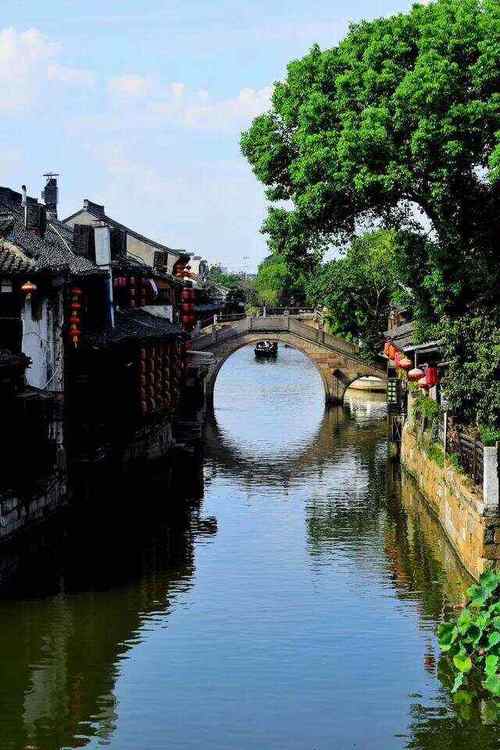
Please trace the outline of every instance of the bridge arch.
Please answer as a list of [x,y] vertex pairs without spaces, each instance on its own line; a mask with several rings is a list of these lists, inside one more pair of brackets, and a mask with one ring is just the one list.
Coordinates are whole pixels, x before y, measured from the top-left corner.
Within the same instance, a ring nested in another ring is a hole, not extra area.
[[360,355],[358,347],[338,337],[333,336],[311,325],[311,321],[306,322],[298,316],[283,315],[257,318],[249,317],[232,322],[220,330],[216,327],[193,338],[193,350],[209,352],[214,355],[214,361],[209,365],[205,381],[205,390],[208,403],[212,403],[217,376],[222,366],[232,353],[243,347],[264,339],[285,343],[303,353],[311,360],[320,374],[324,387],[326,404],[342,403],[346,389],[358,378],[372,375],[386,381],[386,372],[383,366],[367,364]]
[[213,403],[214,394],[217,377],[224,364],[235,352],[244,347],[254,345],[265,338],[267,340],[285,344],[301,352],[312,362],[320,376],[323,385],[325,397],[325,403],[332,403],[333,394],[331,393],[329,373],[327,369],[311,356],[311,351],[308,351],[307,346],[294,336],[285,332],[277,333],[270,332],[263,336],[262,333],[250,333],[244,336],[232,338],[227,341],[222,351],[222,346],[216,353],[216,362],[210,368],[205,381],[205,390],[207,399],[209,404]]

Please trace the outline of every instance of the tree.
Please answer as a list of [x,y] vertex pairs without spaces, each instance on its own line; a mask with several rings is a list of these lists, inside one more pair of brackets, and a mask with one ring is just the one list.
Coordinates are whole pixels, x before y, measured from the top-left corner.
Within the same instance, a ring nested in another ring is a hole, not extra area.
[[[263,228],[272,251],[282,253],[289,265],[309,266],[325,249],[348,238],[372,221],[396,230],[397,260],[401,281],[413,292],[413,307],[420,337],[443,338],[447,357],[458,363],[469,362],[483,377],[487,370],[479,360],[464,359],[460,349],[461,320],[470,339],[467,357],[477,350],[477,321],[486,321],[494,327],[494,335],[488,337],[489,356],[495,358],[494,342],[498,340],[500,264],[497,259],[500,224],[500,6],[497,0],[437,0],[426,5],[414,5],[410,12],[354,25],[338,46],[322,52],[317,45],[303,59],[290,62],[286,80],[275,85],[271,111],[257,118],[241,140],[241,147],[258,179],[268,187],[266,193],[271,205]],[[478,389],[471,391],[466,378],[452,382],[449,376],[444,389],[454,389],[452,401],[463,406],[463,416],[493,419],[493,410],[483,407]]]
[[310,300],[319,307],[326,306],[327,310],[326,316],[330,327],[334,333],[355,341],[361,340],[367,354],[373,359],[380,350],[387,324],[391,301],[399,286],[396,259],[396,234],[392,231],[379,230],[355,239],[342,257],[320,266],[309,278],[306,289]]
[[229,291],[226,298],[226,302],[229,309],[234,312],[240,311],[240,302],[244,304],[253,304],[256,302],[255,285],[255,275],[241,273],[233,273],[224,268],[221,264],[214,264],[209,267],[208,279],[209,285],[212,291],[212,296],[217,296],[217,287],[226,287]]
[[291,272],[283,256],[276,254],[268,257],[260,264],[255,282],[255,287],[259,301],[264,305],[275,306],[297,304],[303,303],[304,297],[304,281],[302,275],[298,275]]
[[[467,309],[471,302],[493,303],[499,277],[496,253],[500,227],[500,6],[496,0],[437,0],[427,5],[415,5],[409,13],[355,24],[338,46],[322,52],[317,45],[303,59],[290,62],[286,80],[275,85],[271,111],[258,117],[241,139],[241,147],[259,180],[265,184],[271,205],[264,227],[272,251],[282,253],[290,262],[305,263],[333,243],[351,236],[359,224],[375,217],[393,228],[408,230],[401,253],[410,259],[415,252],[421,253],[426,275],[420,280],[439,304],[438,313],[455,314]],[[420,213],[426,221],[424,230],[415,219]],[[279,206],[280,201],[289,201],[289,207]],[[429,229],[432,242],[425,242]]]

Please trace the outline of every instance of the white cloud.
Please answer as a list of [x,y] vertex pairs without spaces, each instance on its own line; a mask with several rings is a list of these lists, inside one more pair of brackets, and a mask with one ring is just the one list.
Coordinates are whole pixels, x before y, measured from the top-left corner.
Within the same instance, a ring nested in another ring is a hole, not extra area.
[[269,108],[272,92],[272,87],[268,86],[260,89],[244,88],[233,98],[218,100],[211,100],[208,96],[200,102],[191,101],[187,103],[183,110],[183,118],[186,124],[195,128],[205,129],[228,129],[239,128],[247,124],[255,117]]
[[127,115],[131,119],[135,118],[143,123],[148,116],[154,119],[160,117],[175,124],[192,129],[227,131],[237,130],[249,123],[253,118],[269,108],[272,91],[272,86],[267,86],[259,89],[247,87],[240,90],[233,98],[215,98],[205,89],[191,90],[182,82],[163,83],[137,74],[128,74],[109,80],[108,87],[113,102],[119,106],[129,108]]
[[210,96],[209,92],[202,90],[190,92],[181,84],[171,84],[166,95],[154,98],[150,101],[150,111],[189,128],[205,130],[230,131],[237,130],[246,125],[255,117],[269,108],[272,91],[272,86],[267,86],[259,89],[249,88],[242,88],[234,98],[217,99]]
[[14,112],[25,109],[36,97],[39,89],[47,74],[47,67],[56,55],[59,47],[49,40],[37,30],[33,29],[19,33],[14,28],[7,28],[0,31],[0,86],[2,94],[0,100],[0,111]]
[[50,64],[47,69],[48,80],[50,80],[73,85],[81,85],[87,87],[93,87],[96,81],[94,73],[88,70],[70,67],[58,64]]
[[94,84],[94,76],[90,71],[73,68],[61,64],[58,59],[61,53],[61,45],[52,41],[37,29],[31,29],[20,32],[13,28],[0,29],[0,112],[19,113],[30,108],[37,100],[42,98],[48,84],[72,84],[90,86]]
[[139,75],[129,74],[114,78],[109,81],[109,88],[110,92],[124,98],[135,98],[148,96],[153,90],[153,84],[151,79],[143,77]]

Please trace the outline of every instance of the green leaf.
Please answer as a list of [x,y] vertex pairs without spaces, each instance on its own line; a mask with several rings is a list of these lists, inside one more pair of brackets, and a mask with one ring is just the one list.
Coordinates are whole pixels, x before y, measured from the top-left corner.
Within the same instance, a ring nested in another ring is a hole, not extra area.
[[470,705],[473,701],[472,695],[469,691],[463,690],[459,690],[453,695],[453,700],[456,705]]
[[489,676],[493,675],[497,672],[497,668],[499,660],[499,656],[490,654],[491,655],[486,656],[485,663],[485,673]]
[[449,651],[452,645],[456,639],[458,635],[458,630],[454,623],[448,622],[439,625],[438,630],[438,639],[440,647],[443,652]]
[[496,697],[500,697],[500,674],[490,675],[483,684],[486,689]]
[[487,650],[490,650],[496,646],[500,643],[500,632],[499,632],[495,630],[489,635],[488,639],[488,643]]
[[469,606],[472,607],[478,608],[483,606],[489,597],[489,592],[479,585],[473,585],[468,589],[467,594],[469,598]]
[[464,683],[465,675],[464,673],[460,672],[455,678],[451,692],[456,693],[463,684]]
[[458,619],[457,624],[458,629],[460,634],[465,635],[469,629],[469,628],[473,623],[473,619],[470,610],[466,608],[462,612]]
[[480,576],[479,583],[484,591],[489,593],[493,593],[500,584],[500,575],[491,570],[485,572]]
[[472,661],[469,655],[462,649],[458,654],[453,657],[453,662],[455,666],[460,672],[467,673],[471,671],[472,667]]

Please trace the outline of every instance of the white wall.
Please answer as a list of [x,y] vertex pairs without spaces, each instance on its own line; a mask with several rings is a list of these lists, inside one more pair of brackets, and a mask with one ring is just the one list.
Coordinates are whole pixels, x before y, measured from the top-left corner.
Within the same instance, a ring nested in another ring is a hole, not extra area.
[[22,314],[23,331],[22,350],[32,361],[31,367],[26,370],[27,383],[33,387],[55,391],[63,391],[63,344],[62,335],[63,311],[62,292],[57,292],[50,300],[44,299],[41,308],[41,314],[39,319],[33,319],[31,299],[27,299]]

